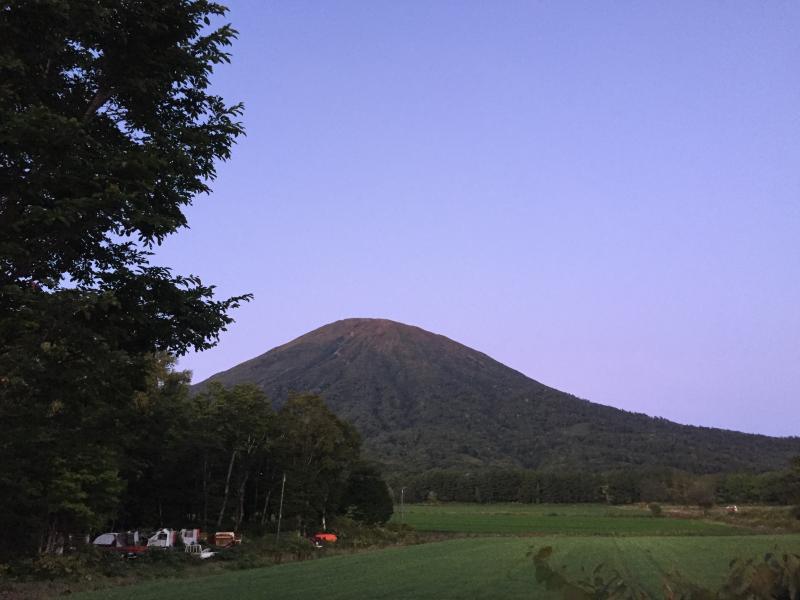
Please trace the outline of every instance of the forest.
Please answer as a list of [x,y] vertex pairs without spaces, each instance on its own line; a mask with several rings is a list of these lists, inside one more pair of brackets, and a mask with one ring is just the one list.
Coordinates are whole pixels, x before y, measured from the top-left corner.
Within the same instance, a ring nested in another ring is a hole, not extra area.
[[593,503],[626,504],[645,502],[660,502],[680,505],[747,504],[770,504],[781,505],[800,504],[800,457],[796,457],[782,470],[701,475],[673,468],[657,467],[630,468],[599,472],[588,471],[505,469],[491,468],[472,472],[442,469],[425,471],[420,473],[390,476],[389,481],[394,489],[404,488],[405,499],[410,502],[441,501],[491,503],[498,502],[545,503]]
[[[173,358],[162,355],[153,357],[147,388],[134,394],[126,410],[115,412],[115,427],[103,441],[103,448],[117,460],[105,463],[105,469],[77,474],[65,471],[35,486],[21,490],[15,497],[3,497],[0,502],[11,544],[0,544],[5,557],[60,552],[105,528],[119,530],[198,527],[205,531],[246,529],[256,533],[275,530],[280,511],[285,529],[307,534],[324,527],[337,514],[347,515],[365,523],[387,522],[392,513],[392,500],[377,468],[362,459],[360,437],[353,427],[336,417],[317,395],[295,395],[276,412],[259,388],[243,384],[228,389],[214,384],[202,395],[189,394],[189,373],[172,370]],[[29,463],[16,465],[32,473],[35,467]]]

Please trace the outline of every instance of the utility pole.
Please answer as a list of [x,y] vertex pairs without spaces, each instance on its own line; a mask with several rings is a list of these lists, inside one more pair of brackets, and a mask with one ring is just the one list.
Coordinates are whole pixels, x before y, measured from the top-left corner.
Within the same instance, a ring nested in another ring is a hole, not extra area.
[[401,523],[404,523],[404,497],[405,487],[401,487],[401,506],[400,511],[401,519]]
[[280,530],[282,515],[282,509],[284,497],[284,492],[286,479],[286,475],[284,472],[282,480],[281,493],[279,507],[279,513],[277,526],[276,539],[276,543],[279,543]]

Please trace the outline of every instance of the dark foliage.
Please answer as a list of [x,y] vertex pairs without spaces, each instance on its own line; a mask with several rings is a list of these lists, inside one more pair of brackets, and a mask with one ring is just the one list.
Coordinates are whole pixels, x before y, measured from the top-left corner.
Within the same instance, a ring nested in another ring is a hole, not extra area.
[[210,28],[210,19],[224,15],[224,8],[207,0],[126,1],[11,0],[0,11],[0,528],[19,554],[53,550],[62,532],[94,527],[114,513],[125,484],[119,478],[133,430],[128,419],[136,419],[135,393],[144,390],[154,353],[165,350],[175,354],[211,347],[232,319],[227,313],[246,297],[215,301],[212,288],[193,276],[182,276],[150,263],[152,247],[187,224],[182,210],[215,178],[215,162],[228,158],[234,139],[242,133],[239,105],[230,106],[207,90],[213,66],[229,59],[225,50],[236,33],[228,26]]
[[355,466],[349,476],[340,504],[340,512],[345,513],[357,520],[369,524],[379,524],[386,523],[391,517],[393,513],[393,502],[386,483],[382,478],[377,468],[368,464],[362,463]]
[[[123,475],[128,484],[114,522],[122,529],[156,527],[199,527],[205,531],[246,529],[261,533],[275,528],[280,502],[280,495],[284,474],[286,478],[282,510],[284,529],[319,529],[324,519],[337,515],[352,472],[365,468],[359,463],[360,439],[353,429],[328,410],[321,398],[309,395],[295,396],[275,413],[261,390],[254,386],[243,384],[230,389],[214,384],[202,395],[189,397],[184,374],[171,372],[167,365],[152,382],[149,392],[136,398],[140,413],[137,430],[142,434],[130,451]],[[385,488],[386,484],[370,469],[369,474]]]
[[775,504],[786,505],[800,490],[792,478],[793,468],[758,474],[745,473],[714,476],[700,475],[669,468],[644,468],[605,472],[587,472],[583,470],[544,471],[517,469],[486,468],[470,471],[436,469],[414,474],[392,474],[388,482],[395,489],[405,488],[405,499],[410,502],[423,502],[432,497],[444,502],[598,503],[624,504],[646,502],[660,508],[659,502],[687,505],[692,503],[706,509],[714,504],[742,503]]
[[550,561],[553,551],[552,547],[546,546],[535,552],[531,550],[529,554],[533,559],[536,581],[544,586],[548,591],[557,593],[566,600],[649,600],[653,598],[634,582],[627,579],[619,572],[602,564],[597,567],[590,573],[583,572],[581,576],[576,578],[569,577],[562,571],[551,566]]
[[[360,458],[361,438],[352,426],[334,415],[319,396],[311,394],[293,395],[277,413],[279,434],[274,461],[286,478],[284,509],[285,514],[294,515],[293,527],[304,532],[309,528],[325,527],[327,520],[336,514],[347,479],[347,475]],[[278,506],[274,502],[272,511]]]

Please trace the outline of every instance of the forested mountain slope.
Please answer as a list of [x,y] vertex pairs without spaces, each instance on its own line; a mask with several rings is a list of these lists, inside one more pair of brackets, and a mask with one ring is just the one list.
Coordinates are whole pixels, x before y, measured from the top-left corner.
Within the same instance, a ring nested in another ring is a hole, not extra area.
[[412,326],[381,319],[348,319],[329,324],[210,378],[194,387],[198,392],[212,379],[227,385],[248,382],[257,383],[277,405],[283,402],[291,391],[320,393],[335,413],[354,424],[363,435],[367,452],[393,470],[421,470],[435,467],[472,468],[495,466],[538,468],[607,469],[629,466],[670,466],[697,472],[716,472],[783,468],[792,455],[800,454],[800,438],[779,438],[683,425],[586,401],[539,383],[477,351],[449,339]]

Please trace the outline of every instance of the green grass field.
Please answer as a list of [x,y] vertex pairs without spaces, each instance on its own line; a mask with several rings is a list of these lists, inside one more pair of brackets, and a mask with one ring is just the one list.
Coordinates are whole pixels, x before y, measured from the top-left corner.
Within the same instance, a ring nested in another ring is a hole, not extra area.
[[569,570],[577,573],[582,565],[591,567],[603,561],[635,575],[640,582],[656,593],[660,588],[662,574],[677,569],[694,581],[712,584],[721,582],[730,558],[741,556],[753,556],[772,550],[800,552],[800,536],[662,537],[589,537],[523,538],[513,537],[467,538],[415,546],[410,546],[251,570],[232,572],[210,577],[156,582],[72,596],[77,599],[140,600],[216,600],[220,598],[297,600],[312,597],[323,597],[327,599],[513,599],[547,597],[535,582],[531,560],[525,556],[530,548],[551,545],[556,549],[553,565],[568,565]]
[[532,549],[550,545],[556,550],[551,563],[577,575],[582,567],[591,568],[602,563],[632,576],[658,597],[663,575],[677,570],[690,580],[711,586],[721,582],[733,557],[755,557],[769,551],[800,553],[800,535],[752,535],[724,525],[700,521],[650,517],[644,510],[598,506],[445,505],[433,506],[406,506],[404,521],[425,530],[460,532],[479,535],[420,545],[398,547],[263,568],[228,572],[211,576],[158,581],[74,596],[81,600],[161,600],[216,600],[229,597],[243,600],[321,597],[328,599],[487,599],[548,598],[548,593],[536,585],[531,557],[525,555]]
[[741,535],[747,531],[724,524],[692,519],[653,518],[647,510],[635,507],[610,507],[603,505],[532,505],[510,504],[477,505],[472,504],[443,504],[439,505],[405,505],[403,514],[395,513],[394,522],[405,522],[422,531],[457,532],[481,534],[544,535],[647,535],[651,536],[728,535]]

